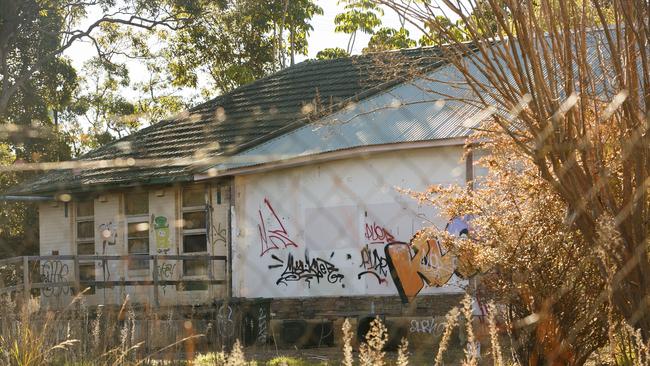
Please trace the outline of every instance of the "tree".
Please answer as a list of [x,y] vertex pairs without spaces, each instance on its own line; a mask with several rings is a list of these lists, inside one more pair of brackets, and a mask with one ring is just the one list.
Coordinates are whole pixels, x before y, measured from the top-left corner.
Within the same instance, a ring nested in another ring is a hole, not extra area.
[[347,46],[346,51],[349,55],[352,52],[356,38],[357,32],[362,32],[368,34],[373,34],[376,28],[381,25],[380,15],[383,16],[383,11],[373,0],[339,0],[339,4],[345,4],[344,8],[346,11],[340,14],[337,14],[334,21],[336,26],[334,31],[345,33],[350,35]]
[[[104,54],[105,46],[95,38],[96,32],[101,28],[109,25],[137,27],[143,29],[153,29],[159,25],[174,29],[180,28],[190,15],[200,7],[192,0],[182,1],[167,0],[153,1],[138,0],[120,3],[109,1],[80,2],[76,1],[3,0],[1,5],[3,10],[0,14],[0,118],[4,119],[9,118],[8,108],[15,96],[30,83],[48,74],[48,70],[61,61],[62,52],[83,39],[91,41],[100,55]],[[90,20],[83,18],[98,11],[104,15]],[[77,27],[81,23],[89,23],[86,27]]]
[[409,31],[405,28],[401,28],[398,30],[391,28],[383,27],[375,32],[370,39],[367,46],[363,51],[364,53],[385,51],[389,50],[409,48],[416,46],[416,41],[412,40],[409,35]]
[[650,241],[650,123],[648,107],[650,103],[650,49],[646,46],[650,35],[650,10],[646,1],[628,0],[565,2],[543,1],[538,2],[509,0],[480,2],[491,15],[485,19],[470,16],[477,7],[477,2],[443,1],[449,13],[463,21],[469,43],[463,43],[435,16],[442,8],[425,2],[419,9],[408,7],[407,1],[387,0],[381,2],[407,13],[417,23],[428,22],[440,38],[445,59],[458,71],[459,79],[472,93],[463,101],[486,110],[502,135],[508,136],[517,149],[519,159],[533,162],[537,173],[567,206],[566,222],[594,250],[607,248],[598,273],[612,293],[601,293],[600,302],[610,300],[616,311],[632,326],[639,329],[647,342],[650,337]]
[[[322,15],[324,10],[315,4],[313,0],[294,0],[292,1],[284,0],[285,11],[278,14],[283,14],[281,23],[285,26],[279,28],[277,39],[280,43],[278,49],[282,52],[286,49],[282,47],[283,42],[287,44],[286,51],[289,55],[290,66],[295,64],[295,55],[299,54],[306,55],[308,43],[307,40],[309,33],[313,28],[309,22],[315,14]],[[281,67],[286,67],[286,59],[281,52],[278,59],[282,60]],[[286,42],[281,28],[286,28],[288,32]]]
[[[0,201],[0,258],[4,258],[24,254],[33,255],[38,253],[38,230],[28,229],[29,228],[38,228],[38,214],[34,204],[27,204],[16,202]],[[20,182],[22,178],[20,173],[12,172],[0,173],[0,190],[4,191],[10,187]],[[0,146],[0,166],[7,166],[15,162],[16,158],[9,145],[3,142]]]
[[70,136],[70,143],[74,147],[75,155],[85,152],[89,149],[98,147],[125,135],[133,132],[139,128],[140,124],[135,112],[135,105],[123,95],[123,89],[130,85],[130,79],[126,65],[97,57],[86,62],[82,70],[84,76],[80,81],[80,87],[75,96],[62,115],[62,119],[65,123],[64,131]]
[[345,57],[350,57],[349,53],[345,50],[341,48],[335,47],[337,48],[326,48],[322,50],[317,53],[316,58],[320,60],[331,59],[333,59]]
[[180,86],[197,87],[200,75],[207,75],[209,79],[208,85],[202,85],[205,96],[229,91],[236,87],[250,82],[294,63],[295,55],[307,53],[307,37],[312,28],[309,22],[314,15],[322,13],[322,9],[311,0],[290,1],[276,0],[269,2],[262,2],[251,0],[238,0],[221,3],[210,4],[205,7],[201,16],[194,19],[189,26],[169,36],[169,46],[162,55],[166,59],[174,85]]
[[453,22],[448,18],[444,16],[439,15],[435,17],[437,25],[433,25],[428,22],[424,23],[424,29],[427,31],[420,37],[419,44],[422,46],[431,46],[438,45],[444,42],[445,38],[441,36],[431,28],[441,27],[443,25],[448,31],[448,36],[453,35],[457,40],[461,41],[466,40],[464,26],[461,20]]
[[159,58],[155,58],[147,61],[148,78],[134,84],[133,87],[140,95],[135,104],[135,115],[142,124],[149,125],[157,122],[167,117],[171,114],[178,113],[190,106],[197,95],[186,96],[181,94],[181,88],[173,87],[171,77]]

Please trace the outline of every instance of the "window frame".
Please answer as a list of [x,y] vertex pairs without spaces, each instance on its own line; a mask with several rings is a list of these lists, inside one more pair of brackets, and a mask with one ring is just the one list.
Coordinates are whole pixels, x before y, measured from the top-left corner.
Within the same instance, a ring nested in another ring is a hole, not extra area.
[[[193,229],[185,229],[185,221],[182,221],[182,225],[180,225],[181,237],[181,249],[183,255],[200,256],[208,256],[210,250],[208,237],[209,217],[209,211],[208,207],[209,203],[209,191],[207,185],[190,185],[181,187],[180,212],[181,220],[184,220],[185,213],[200,212],[205,213],[205,220],[203,228]],[[185,252],[185,236],[195,236],[197,235],[203,235],[205,239],[205,250],[194,252]],[[204,205],[184,206],[184,198],[185,192],[192,190],[202,190]],[[209,261],[205,260],[205,266],[204,273],[200,274],[187,274],[186,262],[191,261],[197,261],[198,259],[183,260],[182,273],[183,278],[204,278],[209,276]]]
[[[151,231],[149,199],[149,194],[147,191],[140,193],[145,196],[147,201],[147,213],[127,214],[127,202],[129,193],[125,193],[123,194],[125,225],[125,234],[126,251],[128,256],[133,255],[150,255],[151,245]],[[151,260],[129,260],[127,266],[128,271],[133,274],[133,271],[136,275],[139,272],[148,273],[151,268]],[[131,237],[129,231],[129,224],[139,224],[144,222],[148,227],[146,231],[147,235],[144,237]],[[141,240],[146,238],[147,244],[147,252],[131,252],[130,240]],[[146,262],[146,265],[137,266],[136,264],[141,264]]]
[[[95,208],[95,204],[94,199],[90,198],[92,199],[76,201],[74,205],[75,224],[74,227],[75,249],[75,253],[78,255],[96,255],[95,248],[95,218],[94,214]],[[79,235],[79,223],[87,223],[89,222],[91,223],[92,231],[92,236],[80,238]],[[93,210],[92,215],[79,216],[79,204],[82,202],[91,202]],[[92,244],[92,253],[79,253],[79,244]]]

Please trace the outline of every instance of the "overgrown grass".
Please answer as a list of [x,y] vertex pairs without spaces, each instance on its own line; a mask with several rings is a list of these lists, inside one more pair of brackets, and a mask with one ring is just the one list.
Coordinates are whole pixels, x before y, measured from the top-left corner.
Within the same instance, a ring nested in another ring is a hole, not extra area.
[[[145,340],[138,339],[135,323],[136,315],[127,298],[115,316],[99,307],[91,316],[79,295],[66,310],[58,312],[40,310],[38,301],[33,299],[21,305],[5,297],[0,305],[4,311],[0,313],[0,364],[11,366],[62,365],[73,366],[110,365],[130,366],[167,365],[222,366],[250,366],[254,365],[285,366],[312,366],[321,365],[368,366],[433,364],[437,365],[456,364],[471,366],[486,364],[498,366],[523,364],[514,357],[509,357],[509,350],[503,348],[504,341],[516,342],[505,332],[498,332],[502,326],[496,305],[488,305],[487,325],[490,336],[483,340],[485,348],[478,352],[472,310],[472,300],[468,295],[459,306],[452,309],[446,316],[446,326],[437,344],[431,344],[428,358],[424,359],[409,349],[409,343],[404,337],[396,352],[387,352],[385,348],[388,341],[388,330],[379,317],[374,319],[363,341],[355,348],[351,322],[347,319],[343,322],[340,353],[331,360],[312,360],[300,357],[283,356],[276,350],[276,357],[266,361],[249,359],[238,340],[229,350],[217,350],[197,355],[193,353],[194,347],[187,347],[203,336],[190,332],[189,336],[163,346],[153,347],[145,345]],[[594,365],[644,366],[650,364],[650,346],[643,343],[640,333],[620,322],[612,325],[612,340],[607,347],[595,353],[589,362]],[[452,350],[451,343],[452,335],[462,331],[465,338],[464,355],[458,358],[460,350]],[[168,350],[174,350],[174,356],[182,349],[189,358],[164,356]],[[450,364],[449,352],[459,359]],[[43,320],[35,321],[37,312]]]

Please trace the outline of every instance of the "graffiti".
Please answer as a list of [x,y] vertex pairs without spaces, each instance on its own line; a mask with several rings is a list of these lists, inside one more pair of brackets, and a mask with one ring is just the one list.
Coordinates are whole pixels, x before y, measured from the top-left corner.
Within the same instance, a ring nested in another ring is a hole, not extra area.
[[111,275],[110,270],[110,268],[106,259],[105,259],[100,262],[97,263],[97,267],[101,268],[102,270],[102,281],[106,281],[110,280]]
[[452,255],[448,255],[437,240],[428,237],[422,233],[417,233],[409,243],[396,242],[386,245],[385,252],[390,271],[398,291],[404,302],[411,302],[416,295],[420,292],[425,285],[432,286],[441,286],[448,282],[455,270],[454,259]]
[[395,240],[394,236],[385,228],[373,221],[371,224],[365,223],[365,229],[364,236],[367,242],[360,252],[361,258],[361,262],[360,266],[363,270],[357,276],[359,280],[366,275],[374,276],[377,280],[379,284],[387,283],[388,269],[388,263],[384,255],[380,249],[374,248],[371,249],[371,245],[380,244],[386,244],[394,242]]
[[[466,260],[462,258],[458,260],[444,248],[440,242],[423,230],[415,234],[410,243],[396,242],[385,245],[385,253],[391,275],[403,302],[408,303],[426,286],[442,286],[448,282],[454,273],[462,277],[468,277],[469,271],[465,269],[470,267]],[[454,218],[447,226],[447,231],[454,235],[469,235],[468,218]]]
[[268,338],[267,323],[267,316],[266,311],[263,307],[259,307],[258,324],[257,344],[266,344]]
[[117,234],[117,225],[111,222],[108,223],[100,224],[99,229],[102,238],[103,250],[103,254],[105,254],[105,250],[107,245],[111,246],[116,244]]
[[276,256],[272,254],[272,258],[282,264],[268,265],[269,269],[279,268],[284,266],[283,272],[276,282],[276,285],[283,284],[288,285],[288,282],[293,282],[304,281],[310,288],[314,278],[318,284],[322,278],[326,279],[330,284],[341,283],[343,288],[345,286],[342,282],[344,275],[340,273],[338,268],[333,264],[321,258],[309,258],[308,252],[305,252],[304,262],[302,259],[294,259],[293,254],[289,253],[286,263]]
[[155,270],[157,272],[158,280],[163,282],[163,284],[159,286],[162,290],[164,296],[167,286],[165,282],[173,279],[173,277],[176,267],[176,263],[160,263]]
[[370,244],[379,244],[381,243],[385,244],[390,243],[395,241],[394,237],[388,230],[383,227],[378,225],[374,221],[370,226],[367,222],[365,225],[365,236],[366,240],[370,242]]
[[[456,217],[449,221],[445,229],[449,233],[454,236],[461,238],[470,236],[470,232],[471,228],[468,222],[473,218],[470,214],[462,217]],[[465,278],[471,277],[477,274],[478,270],[477,268],[473,267],[466,257],[460,256],[457,260],[455,273],[460,277]]]
[[290,239],[286,229],[267,198],[264,198],[265,209],[269,211],[264,216],[261,208],[258,212],[260,221],[258,225],[258,229],[260,234],[261,246],[261,256],[271,250],[278,249],[281,247],[286,248],[290,246],[299,247],[296,243]]
[[[54,260],[50,261],[45,261],[41,266],[41,282],[49,284],[58,284],[68,281],[67,277],[69,273],[69,269],[68,265],[59,260]],[[54,286],[50,287],[45,287],[41,289],[43,296],[47,297],[65,295],[69,294],[71,288],[62,286]]]
[[365,270],[358,274],[358,279],[361,279],[365,275],[372,275],[378,280],[379,284],[386,283],[386,279],[388,274],[388,263],[385,257],[376,248],[371,250],[367,244],[361,251],[361,258],[362,262],[360,266]]
[[446,322],[436,322],[432,317],[431,319],[411,320],[410,324],[409,333],[429,334],[433,335],[437,337],[442,335],[446,326]]
[[165,216],[159,216],[155,217],[152,213],[152,227],[153,227],[156,246],[158,252],[161,253],[167,254],[171,246],[169,237],[170,235],[168,220]]
[[226,304],[222,304],[218,310],[217,315],[217,329],[218,333],[223,337],[228,339],[233,337],[235,333],[234,323],[232,318],[233,312],[232,307]]
[[221,223],[218,223],[218,227],[216,228],[213,227],[214,231],[216,235],[216,238],[214,243],[222,243],[225,245],[227,244],[227,240],[226,236],[227,234],[226,227],[222,228]]

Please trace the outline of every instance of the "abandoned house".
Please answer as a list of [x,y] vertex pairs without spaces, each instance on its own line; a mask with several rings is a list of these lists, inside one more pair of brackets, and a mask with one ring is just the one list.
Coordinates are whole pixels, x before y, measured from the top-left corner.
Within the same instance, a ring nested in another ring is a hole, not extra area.
[[452,67],[441,62],[436,48],[424,48],[319,61],[306,61],[234,90],[86,154],[59,170],[45,172],[9,193],[39,200],[40,257],[28,259],[40,262],[41,282],[32,279],[30,286],[40,289],[43,302],[55,307],[67,304],[75,292],[87,287],[84,297],[88,304],[121,304],[127,293],[133,302],[159,306],[215,304],[264,300],[272,319],[315,319],[382,314],[386,316],[440,316],[457,303],[468,281],[455,274],[456,261],[434,242],[414,238],[420,229],[434,224],[459,234],[468,228],[462,218],[441,217],[431,206],[421,205],[401,190],[423,191],[431,184],[464,184],[479,173],[472,163],[473,153],[465,154],[465,139],[479,121],[472,119],[477,110],[457,102],[442,100],[437,93],[454,93],[444,80],[453,75]]

